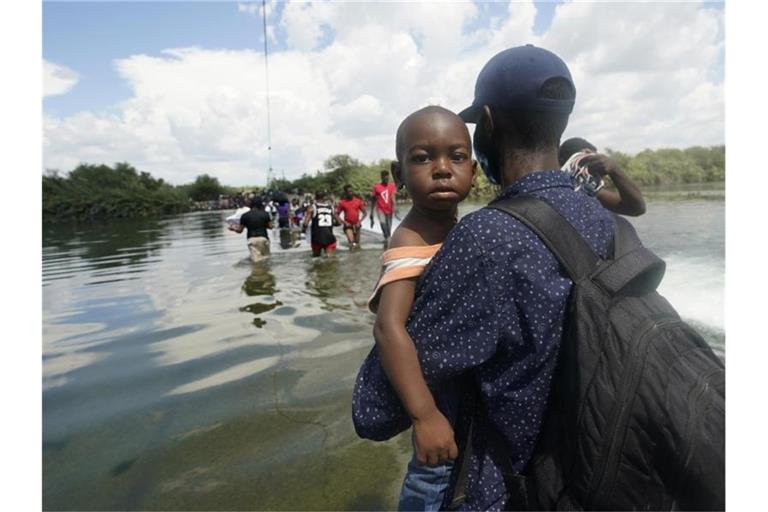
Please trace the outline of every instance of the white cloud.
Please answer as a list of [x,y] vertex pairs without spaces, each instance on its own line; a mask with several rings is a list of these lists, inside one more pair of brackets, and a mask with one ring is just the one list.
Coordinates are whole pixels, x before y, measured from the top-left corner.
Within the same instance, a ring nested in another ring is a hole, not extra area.
[[243,12],[257,16],[262,16],[263,10],[265,10],[268,19],[274,11],[276,6],[277,0],[270,0],[262,7],[262,3],[257,1],[249,2],[238,2],[238,12]]
[[[511,3],[506,13],[478,28],[480,11],[475,4],[289,3],[269,22],[280,26],[287,49],[270,54],[270,72],[273,167],[292,178],[319,168],[330,154],[346,153],[367,161],[393,156],[394,133],[400,120],[410,112],[431,102],[458,111],[471,102],[475,78],[487,59],[504,48],[530,42],[547,48],[562,56],[571,68],[577,88],[577,102],[566,136],[584,136],[599,146],[633,152],[649,147],[723,143],[723,11],[694,4],[611,4],[569,3],[557,6],[551,27],[541,36],[532,32],[537,8],[531,3]],[[135,55],[115,62],[119,73],[132,88],[133,96],[118,106],[117,114],[109,116],[83,113],[61,119],[45,118],[45,167],[66,170],[79,161],[126,161],[176,183],[190,181],[201,172],[215,173],[226,184],[259,184],[266,178],[267,150],[264,63],[260,47],[248,52],[195,48],[170,49],[157,56]]]
[[43,93],[45,97],[65,94],[71,90],[77,83],[79,79],[79,75],[73,70],[65,66],[57,64],[44,60],[43,63]]

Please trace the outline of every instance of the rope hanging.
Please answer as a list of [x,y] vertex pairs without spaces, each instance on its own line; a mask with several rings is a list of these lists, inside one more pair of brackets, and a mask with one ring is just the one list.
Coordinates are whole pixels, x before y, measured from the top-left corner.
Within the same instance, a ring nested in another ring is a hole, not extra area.
[[271,122],[270,101],[269,78],[268,55],[267,25],[266,4],[266,0],[262,0],[263,27],[264,47],[265,80],[266,88],[266,100],[267,122],[268,150],[268,164],[267,187],[269,187],[273,179],[273,174],[271,152]]

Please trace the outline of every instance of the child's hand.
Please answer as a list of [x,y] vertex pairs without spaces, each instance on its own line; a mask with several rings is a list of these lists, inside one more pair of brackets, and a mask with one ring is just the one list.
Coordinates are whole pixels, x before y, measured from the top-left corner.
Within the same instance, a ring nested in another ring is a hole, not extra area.
[[454,459],[458,456],[458,449],[455,441],[453,428],[443,414],[436,407],[433,412],[422,419],[414,420],[414,434],[416,454],[419,464],[424,465],[435,466]]
[[611,175],[617,166],[616,162],[610,157],[606,155],[598,153],[586,156],[578,163],[587,166],[590,172],[600,177],[604,177],[606,175]]

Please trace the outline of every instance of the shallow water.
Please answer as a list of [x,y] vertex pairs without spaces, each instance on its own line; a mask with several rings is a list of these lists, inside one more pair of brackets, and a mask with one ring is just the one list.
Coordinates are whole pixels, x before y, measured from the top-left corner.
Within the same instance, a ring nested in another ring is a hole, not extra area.
[[[43,504],[45,509],[228,509],[393,509],[409,449],[407,433],[387,443],[360,442],[354,434],[349,413],[352,383],[358,367],[371,345],[372,319],[364,306],[379,271],[380,240],[373,232],[365,235],[362,252],[349,253],[342,242],[336,259],[312,259],[306,246],[284,252],[273,247],[273,255],[266,263],[250,264],[243,236],[227,232],[222,221],[228,212],[200,212],[157,220],[121,221],[44,228],[43,258]],[[669,262],[662,291],[687,319],[693,320],[719,352],[724,353],[723,291],[724,253],[723,201],[652,201],[646,215],[634,221],[646,243]],[[462,205],[463,213],[480,205]]]

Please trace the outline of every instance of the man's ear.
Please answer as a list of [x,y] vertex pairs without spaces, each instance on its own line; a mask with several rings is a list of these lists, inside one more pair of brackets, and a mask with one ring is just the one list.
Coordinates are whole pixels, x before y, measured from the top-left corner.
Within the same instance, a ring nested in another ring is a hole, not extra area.
[[398,189],[402,188],[404,185],[404,181],[401,174],[401,166],[399,161],[391,161],[390,168],[390,172]]

